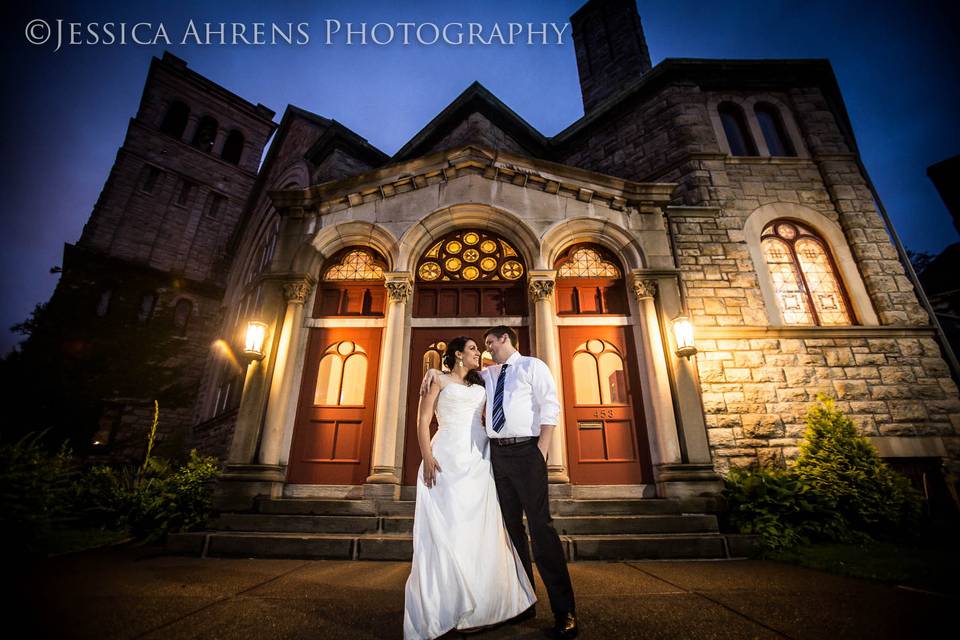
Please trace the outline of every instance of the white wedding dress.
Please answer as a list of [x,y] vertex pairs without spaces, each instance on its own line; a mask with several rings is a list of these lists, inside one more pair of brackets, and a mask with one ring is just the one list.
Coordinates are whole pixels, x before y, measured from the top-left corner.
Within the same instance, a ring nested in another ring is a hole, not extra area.
[[432,489],[424,484],[422,463],[418,473],[411,572],[405,587],[404,640],[435,638],[455,628],[462,629],[494,624],[516,616],[536,602],[536,596],[503,523],[490,461],[489,441],[481,421],[481,414],[486,395],[485,386],[450,383],[440,391],[437,403],[438,430],[432,441],[432,452],[441,469]]

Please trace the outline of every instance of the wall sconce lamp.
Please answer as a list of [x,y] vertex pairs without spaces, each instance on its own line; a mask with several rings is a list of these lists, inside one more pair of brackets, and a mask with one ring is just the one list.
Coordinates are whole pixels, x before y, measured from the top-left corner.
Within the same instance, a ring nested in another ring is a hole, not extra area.
[[263,347],[267,329],[267,324],[257,321],[250,321],[247,326],[245,341],[244,354],[253,360],[260,360],[264,358],[264,354]]
[[685,316],[679,316],[672,321],[674,334],[677,346],[676,353],[678,357],[689,358],[696,354],[698,351],[694,343],[693,323]]

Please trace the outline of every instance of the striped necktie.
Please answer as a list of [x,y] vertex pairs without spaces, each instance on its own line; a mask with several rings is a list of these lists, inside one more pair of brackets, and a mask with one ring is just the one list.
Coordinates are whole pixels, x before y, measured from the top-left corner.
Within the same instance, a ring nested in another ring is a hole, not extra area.
[[493,422],[492,427],[495,432],[499,433],[505,425],[505,417],[503,407],[503,401],[506,371],[509,366],[508,364],[503,364],[498,377],[495,393],[493,408]]

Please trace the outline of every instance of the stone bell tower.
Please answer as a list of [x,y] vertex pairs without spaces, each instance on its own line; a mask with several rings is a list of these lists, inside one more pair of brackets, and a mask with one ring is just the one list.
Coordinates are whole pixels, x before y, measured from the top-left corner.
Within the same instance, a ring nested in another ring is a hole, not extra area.
[[621,88],[640,77],[651,69],[651,61],[635,0],[591,0],[570,17],[571,22],[584,109],[587,114],[607,98],[617,93]]

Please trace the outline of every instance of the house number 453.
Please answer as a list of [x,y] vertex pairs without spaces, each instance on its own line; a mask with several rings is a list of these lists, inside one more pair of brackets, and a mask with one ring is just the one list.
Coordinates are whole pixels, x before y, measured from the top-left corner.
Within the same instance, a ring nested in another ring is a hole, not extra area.
[[600,419],[613,419],[614,415],[613,409],[596,409],[594,412],[594,417]]

